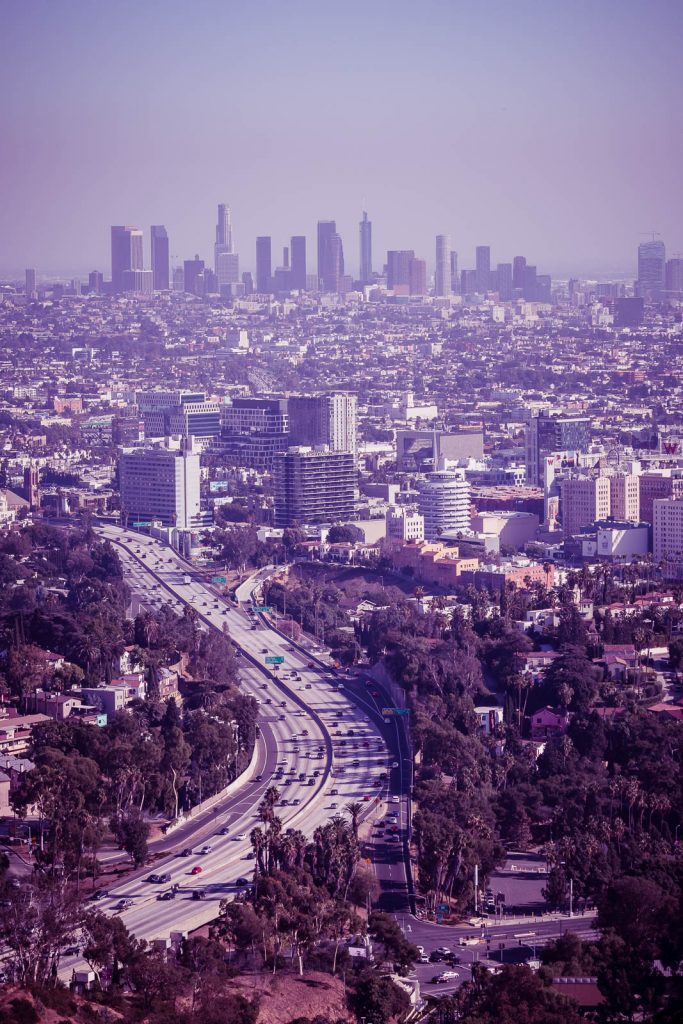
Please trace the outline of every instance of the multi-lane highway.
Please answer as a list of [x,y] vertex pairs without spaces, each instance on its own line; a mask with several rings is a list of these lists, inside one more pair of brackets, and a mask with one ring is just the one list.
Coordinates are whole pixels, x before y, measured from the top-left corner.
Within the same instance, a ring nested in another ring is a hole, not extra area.
[[[116,544],[128,582],[141,603],[152,607],[168,603],[179,610],[188,603],[196,610],[199,622],[206,628],[227,629],[240,654],[240,686],[260,702],[259,724],[262,736],[255,779],[240,787],[217,817],[214,836],[189,846],[154,863],[153,874],[167,876],[163,883],[149,883],[149,870],[132,875],[98,903],[103,910],[120,913],[125,925],[140,938],[166,939],[174,932],[186,932],[210,921],[216,914],[219,900],[237,893],[253,870],[249,833],[257,823],[257,806],[268,786],[276,784],[283,799],[277,810],[285,828],[301,829],[307,835],[354,799],[362,802],[375,819],[398,811],[397,823],[388,825],[376,850],[379,864],[401,863],[401,845],[393,839],[392,827],[405,828],[400,754],[387,745],[394,732],[382,724],[379,691],[334,676],[324,664],[271,629],[245,608],[225,599],[168,546],[155,539],[101,523],[95,531]],[[273,656],[284,658],[277,670],[265,660]],[[174,899],[159,899],[175,885],[179,887]]]

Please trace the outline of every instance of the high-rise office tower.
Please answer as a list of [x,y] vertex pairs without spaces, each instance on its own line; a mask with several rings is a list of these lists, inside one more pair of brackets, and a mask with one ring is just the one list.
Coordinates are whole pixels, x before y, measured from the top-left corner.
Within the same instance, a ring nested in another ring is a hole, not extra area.
[[27,298],[34,298],[37,296],[36,283],[36,271],[32,268],[27,268],[25,271],[25,293]]
[[279,528],[296,524],[344,522],[354,518],[357,499],[357,471],[353,454],[345,451],[332,451],[307,447],[292,447],[284,454],[275,454],[273,468],[274,502],[274,524]]
[[221,250],[230,253],[234,252],[230,207],[225,204],[218,204],[218,210],[215,241],[216,248],[220,247]]
[[204,294],[204,289],[203,276],[205,268],[204,261],[197,256],[192,260],[185,260],[183,268],[184,272],[184,292],[191,294],[200,295]]
[[151,270],[137,269],[128,269],[123,272],[123,292],[144,295],[142,294],[151,295],[153,292],[153,275]]
[[683,295],[683,258],[675,257],[666,261],[666,293],[668,298],[673,298],[680,299]]
[[513,260],[513,289],[521,295],[523,295],[525,284],[525,278],[526,258],[523,256],[516,256]]
[[435,284],[435,296],[449,296],[451,293],[451,279],[450,238],[446,235],[436,235],[436,261]]
[[360,280],[361,284],[368,284],[372,278],[372,223],[368,218],[367,212],[363,210],[363,218],[360,223]]
[[272,271],[271,240],[271,236],[258,236],[256,240],[256,291],[260,294],[269,294],[272,290]]
[[666,256],[664,242],[654,240],[642,243],[638,247],[638,278],[637,282],[638,294],[647,299],[657,301],[662,298],[665,287],[665,274]]
[[391,250],[387,252],[387,289],[394,290],[398,287],[404,286],[408,290],[410,283],[410,262],[415,259],[415,254],[413,250]]
[[524,270],[524,276],[523,297],[529,301],[535,301],[537,297],[537,266],[526,264]]
[[91,294],[100,294],[103,289],[103,274],[99,271],[95,270],[89,273],[88,282],[88,289]]
[[496,288],[501,301],[508,301],[512,299],[513,287],[513,267],[511,263],[498,263],[496,273]]
[[111,226],[111,233],[112,292],[117,295],[123,291],[124,284],[123,275],[126,270],[143,270],[143,232],[135,227],[125,226]]
[[325,395],[311,396],[290,396],[288,400],[290,439],[292,444],[315,446],[325,445],[335,451],[350,451],[355,454],[357,450],[357,395],[341,392],[331,392]]
[[318,255],[318,276],[321,289],[326,292],[339,293],[342,279],[344,275],[344,263],[342,239],[336,230],[336,221],[319,221],[317,227]]
[[476,270],[477,292],[484,295],[489,289],[491,270],[491,261],[490,246],[476,246]]
[[427,295],[427,280],[426,263],[424,259],[410,259],[409,268],[409,287],[410,295]]
[[306,240],[305,236],[292,236],[290,242],[290,273],[291,289],[303,291],[306,289]]
[[542,409],[538,416],[531,417],[525,432],[526,460],[526,482],[533,486],[545,486],[544,467],[545,460],[555,453],[566,453],[587,452],[591,438],[591,417],[576,417],[552,414]]
[[153,287],[155,291],[168,290],[170,285],[169,241],[167,231],[163,225],[151,225],[151,260],[153,279]]
[[224,288],[239,283],[239,256],[237,253],[222,251],[215,254],[215,272],[217,279],[219,293]]
[[121,515],[124,523],[160,519],[164,525],[186,530],[198,524],[200,513],[200,453],[194,447],[191,439],[186,438],[181,448],[171,448],[168,444],[124,451],[119,460],[119,479],[121,502]]
[[451,251],[450,258],[450,268],[451,290],[454,294],[458,293],[460,284],[458,270],[458,253],[455,251]]

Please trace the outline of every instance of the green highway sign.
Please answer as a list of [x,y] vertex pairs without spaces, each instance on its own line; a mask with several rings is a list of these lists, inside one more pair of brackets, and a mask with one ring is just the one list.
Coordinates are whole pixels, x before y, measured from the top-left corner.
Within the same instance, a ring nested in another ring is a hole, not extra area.
[[227,580],[226,576],[219,575],[211,577],[211,582],[215,584],[226,584]]
[[387,708],[382,708],[382,715],[386,717],[402,716],[409,715],[409,708]]
[[267,656],[265,659],[266,664],[277,665],[275,664],[280,664],[284,663],[284,656]]
[[254,612],[261,613],[268,613],[272,610],[271,606],[264,606],[266,605],[258,606],[254,605],[253,608]]

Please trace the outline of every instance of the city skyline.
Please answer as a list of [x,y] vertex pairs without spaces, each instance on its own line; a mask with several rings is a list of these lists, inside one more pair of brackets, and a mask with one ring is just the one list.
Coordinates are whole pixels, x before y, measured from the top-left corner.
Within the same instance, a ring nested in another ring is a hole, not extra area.
[[[233,212],[236,249],[245,268],[254,269],[254,239],[271,235],[276,253],[293,233],[305,234],[312,252],[317,220],[334,217],[350,274],[358,275],[358,224],[362,209],[370,212],[376,253],[411,248],[433,268],[433,238],[444,233],[466,264],[477,245],[488,245],[507,260],[524,251],[554,274],[632,274],[634,248],[647,232],[658,231],[675,252],[683,235],[683,211],[676,180],[681,145],[668,125],[675,122],[681,75],[675,55],[683,14],[673,3],[603,3],[582,20],[573,9],[522,3],[513,11],[497,2],[475,12],[458,3],[426,3],[420,48],[415,50],[408,4],[349,5],[344,21],[311,4],[259,4],[237,11],[207,0],[198,18],[178,4],[165,5],[164,14],[121,1],[102,23],[88,16],[86,5],[26,4],[7,19],[0,48],[9,103],[1,114],[3,136],[12,142],[3,171],[0,274],[17,276],[28,265],[44,274],[79,275],[107,267],[107,224],[166,225],[174,266],[196,253],[212,266],[216,202],[228,202]],[[229,38],[233,60],[217,59]],[[278,95],[287,96],[282,118],[278,114]],[[119,75],[124,54],[128,74]]]

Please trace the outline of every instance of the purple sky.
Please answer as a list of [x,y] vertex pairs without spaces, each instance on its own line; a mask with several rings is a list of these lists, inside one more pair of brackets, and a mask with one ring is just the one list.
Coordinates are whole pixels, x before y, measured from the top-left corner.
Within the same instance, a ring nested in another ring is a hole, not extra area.
[[648,229],[661,232],[670,254],[683,250],[681,102],[683,98],[683,4],[678,0],[520,0],[514,1],[404,0],[181,0],[0,0],[0,275],[35,266],[40,274],[81,274],[97,267],[109,275],[109,224],[129,222],[145,229],[145,263],[149,262],[149,224],[166,224],[174,257],[211,256],[217,202],[229,202],[243,269],[253,268],[256,234],[272,234],[274,255],[292,234],[307,233],[312,267],[316,219],[335,218],[344,240],[348,270],[357,272],[359,214],[366,207],[374,224],[374,267],[382,266],[387,248],[413,248],[433,266],[435,234],[449,232],[462,266],[473,266],[475,244],[491,244],[494,263],[523,253],[547,272],[633,273],[636,246]]

